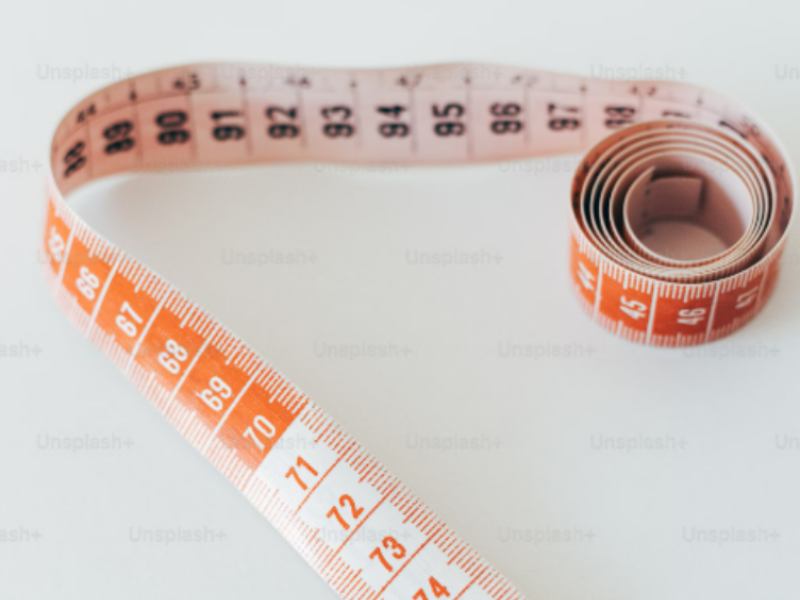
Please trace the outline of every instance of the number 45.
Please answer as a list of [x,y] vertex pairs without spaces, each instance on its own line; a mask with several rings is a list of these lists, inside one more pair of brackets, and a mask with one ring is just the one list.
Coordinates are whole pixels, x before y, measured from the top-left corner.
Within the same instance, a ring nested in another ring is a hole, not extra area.
[[644,303],[634,300],[629,300],[624,296],[622,296],[621,301],[620,310],[622,311],[635,320],[645,317],[648,307]]

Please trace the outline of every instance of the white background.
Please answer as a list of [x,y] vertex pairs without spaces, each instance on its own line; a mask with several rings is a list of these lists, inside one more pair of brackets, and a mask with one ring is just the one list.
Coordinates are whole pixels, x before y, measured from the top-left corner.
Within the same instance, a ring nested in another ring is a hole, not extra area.
[[[587,320],[569,292],[566,275],[567,194],[574,157],[477,167],[378,172],[306,165],[125,178],[93,186],[76,198],[83,215],[103,233],[159,271],[241,335],[335,417],[530,598],[554,600],[796,599],[800,593],[800,402],[797,371],[800,354],[800,234],[790,240],[781,281],[765,311],[740,334],[698,350],[653,350],[618,340]],[[50,134],[62,112],[109,80],[67,80],[54,77],[55,69],[110,68],[118,77],[184,62],[226,59],[323,66],[376,66],[468,60],[517,64],[589,75],[604,69],[630,69],[635,77],[657,68],[738,98],[764,117],[794,156],[800,156],[800,6],[797,2],[677,0],[659,4],[617,0],[572,2],[357,1],[93,2],[6,2],[0,32],[2,76],[0,156],[0,584],[0,598],[232,598],[333,599],[334,595],[253,508],[143,400],[106,359],[68,324],[43,285],[38,244],[43,216],[43,181]],[[496,252],[502,259],[468,267],[426,267],[413,263],[417,252]],[[227,264],[230,252],[305,252],[318,258],[305,266]],[[393,359],[342,358],[326,352],[325,345],[389,344],[408,351]],[[214,531],[199,542],[147,543],[140,533],[177,530]],[[58,450],[53,443],[85,438],[113,441],[113,450]],[[444,451],[431,443],[477,438],[478,449]],[[702,542],[732,530],[755,534],[756,541]],[[530,345],[538,357],[504,358],[505,344]],[[633,440],[598,450],[601,441],[620,437]],[[667,449],[635,448],[648,440]],[[579,357],[554,356],[568,347]]]

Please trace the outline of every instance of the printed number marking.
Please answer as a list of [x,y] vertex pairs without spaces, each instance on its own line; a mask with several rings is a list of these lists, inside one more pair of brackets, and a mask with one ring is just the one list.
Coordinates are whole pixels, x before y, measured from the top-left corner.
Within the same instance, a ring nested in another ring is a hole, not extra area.
[[229,119],[240,117],[239,111],[232,111],[216,111],[211,113],[211,118],[218,124],[213,131],[213,136],[217,141],[238,140],[245,136],[245,129],[238,125],[230,124]]
[[647,306],[639,301],[633,300],[628,300],[624,295],[621,299],[620,309],[632,318],[637,320],[646,316]]
[[696,309],[683,309],[679,311],[679,317],[677,320],[678,323],[689,325],[695,325],[704,320],[706,315],[706,308],[698,308]]
[[252,440],[261,452],[265,449],[265,445],[256,433],[256,431],[261,434],[261,436],[267,439],[270,439],[274,437],[276,433],[276,429],[268,419],[261,415],[256,415],[253,422],[253,425],[247,428],[244,433],[244,436]]
[[550,118],[548,122],[548,126],[551,130],[556,131],[571,130],[578,129],[581,125],[581,120],[575,117],[580,114],[580,108],[571,106],[560,105],[555,103],[548,104],[548,114]]
[[[343,508],[349,505],[350,512],[353,519],[357,520],[365,509],[357,507],[351,496],[345,494],[340,497],[339,502],[339,506]],[[328,512],[326,516],[329,518],[335,517],[341,526],[346,530],[350,530],[350,525],[343,517],[340,513],[337,506],[333,506]]]
[[[410,130],[407,124],[395,121],[388,121],[380,124],[378,128],[379,134],[386,138],[396,137],[401,138],[407,136]],[[392,106],[378,106],[375,111],[393,119],[398,120],[403,112],[407,110],[405,106],[396,105]]]
[[55,226],[52,226],[48,240],[48,248],[51,255],[57,263],[61,263],[63,259],[63,254],[66,248],[66,244],[62,236],[58,232]]
[[[141,325],[144,319],[136,313],[126,300],[122,305],[121,309],[115,320],[116,324],[124,333],[130,337],[135,337],[138,332],[137,324]],[[130,321],[125,315],[126,311],[130,316]]]
[[188,357],[188,353],[185,349],[172,339],[169,339],[166,344],[166,351],[161,352],[158,356],[159,363],[173,375],[177,375],[181,369],[180,363],[185,361]]
[[76,285],[78,289],[87,299],[91,301],[95,299],[97,290],[100,283],[98,278],[86,266],[82,266],[79,271],[79,276],[76,280]]
[[605,124],[609,129],[616,129],[633,123],[636,113],[636,109],[631,107],[617,106],[608,106],[605,110],[607,117]]
[[223,407],[223,400],[228,399],[232,396],[232,389],[219,376],[213,376],[209,382],[209,388],[205,388],[200,392],[196,392],[196,396],[200,399],[215,412],[219,412]]
[[756,287],[738,296],[737,301],[735,307],[737,309],[741,309],[745,308],[750,305],[755,301],[757,297],[760,289]]
[[266,117],[272,124],[268,126],[267,133],[272,139],[294,138],[299,135],[300,129],[296,124],[298,115],[297,111],[297,107],[284,108],[279,106],[271,105],[266,108],[265,113]]
[[590,291],[594,291],[594,287],[593,283],[595,278],[594,276],[583,263],[579,261],[578,266],[579,271],[578,276],[582,284],[586,289]]
[[[393,536],[388,536],[383,539],[382,544],[383,548],[390,552],[390,556],[395,559],[400,560],[406,556],[406,551],[403,545],[398,542]],[[381,547],[377,546],[369,555],[370,559],[378,558],[387,571],[393,572],[394,568],[383,554]]]
[[518,116],[521,112],[522,108],[519,104],[513,103],[504,104],[496,103],[490,107],[490,113],[496,117],[501,118],[493,121],[490,126],[491,131],[497,134],[517,133],[523,130],[523,123],[519,120],[512,118]]
[[437,122],[434,126],[434,131],[436,135],[444,137],[451,136],[460,136],[464,134],[465,130],[465,126],[462,122],[458,121],[465,113],[465,109],[462,105],[455,103],[448,103],[442,109],[437,105],[432,105],[432,115],[436,118],[445,120]]
[[84,122],[90,116],[97,115],[96,107],[93,103],[85,109],[80,111],[77,116],[77,122],[80,123]]
[[109,142],[105,148],[105,153],[110,155],[119,152],[127,151],[134,147],[135,142],[129,135],[133,128],[133,124],[128,120],[119,122],[108,127],[104,130],[103,135]]
[[[432,576],[429,579],[429,583],[432,593],[435,598],[446,597],[450,596],[448,589]],[[413,596],[413,600],[428,600],[428,597],[425,592],[424,588],[420,588]]]
[[306,461],[301,456],[297,456],[297,465],[290,468],[284,477],[288,478],[293,477],[303,491],[308,491],[308,486],[301,477],[297,469],[299,468],[303,468],[310,472],[314,477],[318,477],[318,472]]
[[68,150],[64,158],[64,163],[67,165],[63,175],[66,178],[70,176],[85,166],[87,160],[83,153],[86,145],[81,141],[79,141]]
[[187,122],[188,118],[187,114],[182,111],[171,111],[159,114],[156,118],[156,123],[163,130],[158,136],[158,142],[164,145],[169,145],[177,143],[181,144],[187,142],[190,138],[190,132],[182,127]]
[[201,84],[199,77],[196,73],[188,73],[188,82],[179,77],[173,83],[175,89],[185,91],[192,91],[200,88]]
[[349,107],[341,105],[324,107],[321,110],[321,115],[327,122],[323,128],[323,133],[328,137],[332,138],[352,136],[355,130],[353,126],[347,122],[353,115],[352,111]]

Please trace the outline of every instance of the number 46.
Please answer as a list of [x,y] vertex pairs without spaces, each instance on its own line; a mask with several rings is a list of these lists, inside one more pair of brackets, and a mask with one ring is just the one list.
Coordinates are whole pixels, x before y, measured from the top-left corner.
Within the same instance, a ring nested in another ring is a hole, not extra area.
[[679,311],[679,317],[677,320],[678,323],[689,325],[696,325],[705,319],[706,309],[704,308],[697,308],[695,309],[683,309]]

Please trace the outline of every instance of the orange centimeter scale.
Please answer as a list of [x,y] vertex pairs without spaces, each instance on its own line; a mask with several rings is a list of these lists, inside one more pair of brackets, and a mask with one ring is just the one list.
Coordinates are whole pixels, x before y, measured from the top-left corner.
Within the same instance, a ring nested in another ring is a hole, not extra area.
[[[495,160],[591,149],[577,171],[572,192],[571,271],[580,302],[599,323],[630,339],[658,345],[687,345],[715,339],[740,327],[756,313],[771,292],[792,210],[792,176],[778,144],[750,114],[720,96],[680,83],[600,81],[520,68],[483,65],[449,65],[378,70],[318,70],[239,64],[209,64],[167,69],[112,84],[81,102],[60,122],[53,141],[45,238],[47,280],[64,311],[86,336],[100,347],[185,437],[237,486],[343,599],[512,600],[523,596],[307,397],[232,333],[163,279],[91,230],[65,202],[66,194],[92,179],[127,171],[294,160],[431,163]],[[650,213],[663,217],[694,217],[724,223],[719,236],[730,238],[729,248],[705,259],[675,259],[650,251],[639,237]],[[744,189],[733,218],[719,212],[726,191],[733,197]],[[653,204],[665,191],[689,200]],[[699,201],[697,179],[706,177],[708,200]]]

